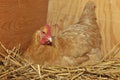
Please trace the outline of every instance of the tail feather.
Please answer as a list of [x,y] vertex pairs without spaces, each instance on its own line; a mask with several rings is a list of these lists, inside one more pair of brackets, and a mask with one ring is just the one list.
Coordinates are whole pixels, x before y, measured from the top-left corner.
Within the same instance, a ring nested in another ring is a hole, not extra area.
[[84,8],[81,16],[79,20],[79,22],[82,22],[91,21],[89,22],[94,21],[96,20],[95,7],[96,7],[93,1],[90,1],[86,3],[85,8]]

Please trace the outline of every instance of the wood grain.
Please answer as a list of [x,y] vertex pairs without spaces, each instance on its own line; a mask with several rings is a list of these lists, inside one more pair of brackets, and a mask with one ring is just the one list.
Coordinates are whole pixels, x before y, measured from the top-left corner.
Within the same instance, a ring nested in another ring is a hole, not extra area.
[[[103,53],[106,55],[118,42],[119,40],[120,42],[120,36],[119,38],[120,34],[120,0],[92,0],[96,5],[96,9],[97,21],[101,32],[102,38],[103,43],[102,44]],[[81,15],[83,9],[85,5],[89,0],[49,0],[49,5],[48,10],[47,21],[52,27],[53,33],[51,34],[56,35],[59,30],[61,30],[66,27],[77,22],[79,19]]]
[[24,51],[29,43],[31,39],[31,37],[36,30],[40,28],[40,26],[43,26],[46,22],[48,3],[48,0],[0,0],[0,42],[1,40],[3,44],[8,48],[12,48],[20,43],[22,44],[22,50]]

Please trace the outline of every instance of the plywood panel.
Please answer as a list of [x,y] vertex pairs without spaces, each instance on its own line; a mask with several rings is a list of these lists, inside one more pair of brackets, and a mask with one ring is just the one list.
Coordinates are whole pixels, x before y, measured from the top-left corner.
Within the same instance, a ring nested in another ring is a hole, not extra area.
[[21,43],[22,47],[22,50],[24,50],[27,46],[29,43],[31,39],[31,37],[36,30],[40,28],[40,26],[43,26],[46,22],[48,3],[48,0],[0,0],[0,42],[1,40],[3,44],[8,48],[12,48],[20,43]]
[[[96,12],[98,25],[99,25],[102,37],[103,44],[102,45],[103,51],[106,55],[118,42],[119,40],[120,42],[120,36],[119,38],[120,34],[120,0],[92,0],[96,5]],[[58,27],[60,31],[61,30],[65,27],[66,27],[77,22],[80,17],[80,16],[85,5],[89,0],[49,0],[48,16],[47,21],[52,27],[53,29],[52,28],[53,32],[53,35],[57,34],[54,32],[56,31],[55,27]]]

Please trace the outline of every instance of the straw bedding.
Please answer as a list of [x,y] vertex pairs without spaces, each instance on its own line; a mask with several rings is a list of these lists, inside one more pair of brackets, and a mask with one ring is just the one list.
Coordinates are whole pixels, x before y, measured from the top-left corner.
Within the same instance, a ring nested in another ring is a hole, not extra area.
[[[85,67],[77,66],[71,67],[51,66],[48,67],[39,65],[38,64],[34,64],[29,60],[24,59],[20,54],[21,54],[20,49],[20,45],[16,47],[15,47],[11,50],[6,49],[0,42],[1,47],[3,48],[5,52],[4,53],[0,53],[0,55],[3,59],[0,63],[0,79],[3,80],[119,80],[120,78],[120,59],[118,58],[108,58],[108,56],[110,56],[112,52],[110,52],[110,54],[106,56],[102,62],[96,65],[90,66],[83,66]],[[115,48],[115,49],[111,51],[114,51],[117,48],[113,47]]]

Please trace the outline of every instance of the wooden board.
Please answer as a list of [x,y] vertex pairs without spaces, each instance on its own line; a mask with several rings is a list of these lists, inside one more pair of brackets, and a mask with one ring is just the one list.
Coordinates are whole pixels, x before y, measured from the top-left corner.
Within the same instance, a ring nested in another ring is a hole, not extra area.
[[[96,5],[96,9],[97,21],[101,31],[102,39],[103,43],[102,45],[103,51],[106,55],[120,40],[120,0],[92,0]],[[55,32],[55,30],[56,32],[55,27],[59,27],[59,30],[62,30],[63,28],[75,23],[76,22],[77,22],[80,17],[80,16],[85,5],[89,0],[49,0],[48,16],[47,21],[52,27],[53,29],[53,35],[57,34]]]
[[8,48],[12,48],[20,43],[22,44],[22,48],[23,52],[24,50],[27,46],[29,43],[31,39],[31,37],[36,30],[40,28],[40,26],[43,26],[46,22],[48,3],[48,0],[0,0],[0,42],[1,40],[3,44]]

